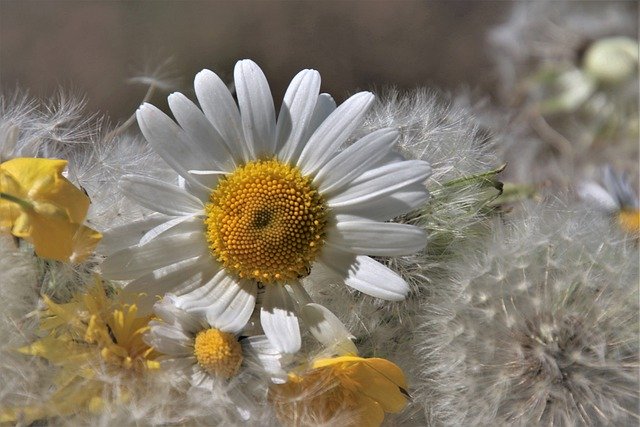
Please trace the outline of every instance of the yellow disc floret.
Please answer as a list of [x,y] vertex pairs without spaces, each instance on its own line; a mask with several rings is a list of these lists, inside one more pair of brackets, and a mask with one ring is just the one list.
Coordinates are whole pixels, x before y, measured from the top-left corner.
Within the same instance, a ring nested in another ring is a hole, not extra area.
[[226,268],[242,278],[250,278],[266,283],[293,281],[305,273],[318,254],[323,242],[326,223],[326,205],[317,190],[312,186],[311,179],[302,175],[299,168],[272,159],[254,161],[238,168],[231,174],[222,179],[211,195],[211,201],[206,208],[207,237],[213,254]]
[[210,374],[227,379],[233,377],[238,371],[243,359],[241,345],[233,334],[227,333],[214,328],[211,328],[198,333],[195,339],[194,348],[194,354],[198,363],[204,370]]
[[618,216],[618,220],[620,225],[622,229],[630,233],[640,233],[640,210],[624,209],[619,212]]

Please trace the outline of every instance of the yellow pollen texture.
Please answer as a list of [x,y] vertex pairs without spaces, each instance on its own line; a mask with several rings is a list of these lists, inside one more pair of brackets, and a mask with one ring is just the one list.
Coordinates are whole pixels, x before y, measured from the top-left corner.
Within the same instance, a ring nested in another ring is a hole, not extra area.
[[640,210],[635,210],[630,209],[626,210],[621,210],[618,216],[618,220],[621,227],[626,231],[630,233],[640,233]]
[[243,359],[241,345],[233,334],[227,333],[214,328],[200,331],[196,336],[194,346],[194,353],[199,365],[207,372],[212,375],[228,379],[234,376],[239,369]]
[[213,254],[227,269],[242,278],[254,279],[264,283],[287,282],[304,275],[318,254],[323,243],[327,209],[323,199],[312,185],[310,178],[304,177],[296,167],[272,159],[254,161],[238,168],[231,174],[222,179],[211,195],[211,201],[206,207],[206,217],[207,237]]

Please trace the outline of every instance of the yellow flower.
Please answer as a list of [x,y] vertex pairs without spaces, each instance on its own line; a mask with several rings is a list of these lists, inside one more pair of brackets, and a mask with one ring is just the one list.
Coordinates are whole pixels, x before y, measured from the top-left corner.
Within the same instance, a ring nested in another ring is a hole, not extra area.
[[362,427],[379,426],[383,421],[385,413],[398,413],[405,407],[408,398],[406,378],[399,367],[386,359],[376,358],[362,358],[355,355],[316,359],[309,370],[301,373],[290,373],[287,383],[274,385],[270,388],[269,399],[273,405],[280,421],[287,425],[304,426],[335,422],[340,416],[340,425],[352,427]]
[[127,397],[126,380],[121,389],[109,387],[110,383],[104,380],[116,377],[136,379],[147,371],[159,369],[160,365],[155,359],[159,355],[141,339],[149,329],[150,316],[136,318],[137,310],[136,304],[128,304],[108,297],[101,281],[96,278],[96,283],[84,293],[76,294],[69,303],[59,304],[44,296],[44,302],[46,307],[41,316],[40,327],[42,338],[28,346],[18,349],[21,353],[45,358],[58,370],[55,377],[55,392],[40,405],[20,408],[0,408],[0,422],[20,421],[27,423],[47,417],[68,415],[83,411],[96,412],[103,406],[104,396],[115,395]]
[[0,164],[0,228],[7,228],[15,236],[26,240],[32,243],[39,257],[62,261],[78,262],[90,254],[101,238],[101,234],[90,228],[82,225],[89,207],[89,199],[83,192],[61,175],[67,164],[65,160],[33,158],[15,158]]

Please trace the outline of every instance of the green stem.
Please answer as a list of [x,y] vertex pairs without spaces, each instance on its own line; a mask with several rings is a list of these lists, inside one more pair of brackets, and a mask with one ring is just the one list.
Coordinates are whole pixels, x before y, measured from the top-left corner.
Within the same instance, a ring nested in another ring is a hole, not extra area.
[[459,184],[473,181],[483,179],[488,179],[501,172],[506,168],[507,164],[506,163],[493,170],[475,175],[467,176],[469,177],[464,177],[450,181],[444,184],[445,187],[452,186]]
[[33,205],[29,202],[25,200],[19,198],[7,193],[1,192],[0,193],[0,199],[4,199],[15,203],[19,205],[25,209],[33,209]]

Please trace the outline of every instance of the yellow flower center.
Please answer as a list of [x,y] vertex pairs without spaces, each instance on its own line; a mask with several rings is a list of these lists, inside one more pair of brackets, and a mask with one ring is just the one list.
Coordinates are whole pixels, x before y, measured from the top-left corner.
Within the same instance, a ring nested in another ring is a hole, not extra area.
[[628,209],[626,210],[620,210],[618,217],[618,221],[622,229],[630,233],[640,233],[640,210],[632,210]]
[[222,179],[211,195],[211,202],[206,207],[207,236],[212,253],[226,268],[242,278],[251,278],[266,283],[294,280],[307,273],[309,267],[318,254],[323,242],[327,210],[323,199],[313,186],[310,178],[303,176],[300,170],[296,167],[272,159],[254,161],[238,168],[231,174]]
[[214,328],[211,328],[198,333],[195,339],[194,349],[194,353],[199,365],[208,373],[219,377],[230,378],[234,376],[238,371],[243,359],[241,345],[233,334],[227,333]]

